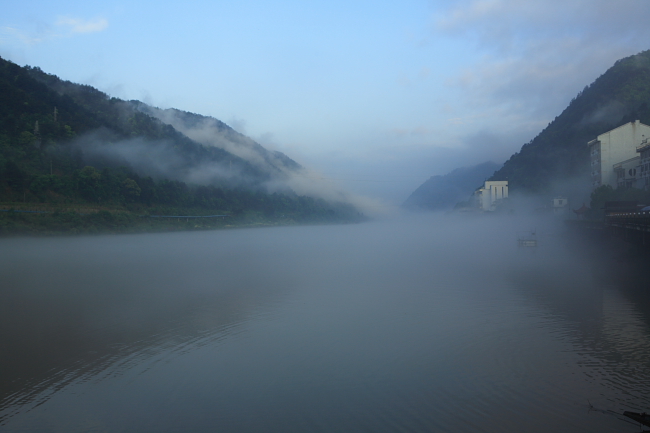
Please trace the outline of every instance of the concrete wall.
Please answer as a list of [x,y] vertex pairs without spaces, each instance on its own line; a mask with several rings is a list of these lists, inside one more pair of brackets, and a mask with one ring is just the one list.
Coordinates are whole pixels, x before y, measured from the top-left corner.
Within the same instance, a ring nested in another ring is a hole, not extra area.
[[619,164],[614,164],[613,167],[616,179],[616,187],[624,187],[628,188],[633,187],[638,187],[637,182],[637,170],[639,163],[640,158],[637,156],[628,160],[617,163]]
[[486,181],[484,187],[478,191],[480,208],[484,211],[494,211],[496,208],[496,203],[497,201],[508,197],[508,181]]
[[618,163],[629,160],[637,156],[636,148],[640,145],[643,139],[650,137],[650,126],[644,124],[637,120],[620,126],[612,130],[598,136],[596,140],[589,142],[592,171],[592,184],[593,188],[603,185],[609,185],[616,189],[617,186],[617,178],[613,166]]
[[637,188],[650,188],[650,145],[648,142],[650,137],[646,137],[646,143],[642,143],[642,147],[639,152],[639,162],[637,184]]

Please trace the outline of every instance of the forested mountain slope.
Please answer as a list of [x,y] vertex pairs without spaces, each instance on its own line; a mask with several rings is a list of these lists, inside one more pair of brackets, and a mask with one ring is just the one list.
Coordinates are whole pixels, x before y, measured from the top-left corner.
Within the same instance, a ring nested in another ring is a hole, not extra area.
[[167,109],[163,110],[137,101],[131,101],[137,109],[171,126],[193,140],[206,146],[220,148],[240,157],[267,174],[274,175],[300,169],[300,165],[279,151],[269,151],[250,138],[236,131],[229,126],[217,119],[175,109]]
[[[299,196],[281,182],[302,167],[283,154],[269,151],[215,119],[176,110],[158,110],[137,101],[125,101],[111,97],[93,87],[71,83],[32,67],[21,67],[0,57],[0,203],[44,204],[81,203],[105,207],[127,207],[140,210],[167,208],[203,209],[241,215],[247,212],[258,212],[270,218],[276,215],[302,220],[347,218],[358,213],[349,203],[327,203],[316,197]],[[203,125],[201,129],[192,126],[192,122]],[[266,188],[272,182],[274,190]]]
[[[111,141],[136,137],[160,144],[163,143],[176,150],[173,154],[175,160],[174,173],[166,173],[173,177],[182,177],[184,171],[192,170],[202,165],[211,164],[213,173],[219,172],[220,176],[215,175],[209,182],[219,181],[231,185],[243,184],[248,185],[263,182],[281,173],[285,169],[296,169],[300,166],[285,156],[287,164],[283,166],[262,163],[264,157],[270,161],[271,152],[216,119],[172,109],[161,110],[138,101],[125,101],[111,97],[92,87],[64,81],[53,75],[47,74],[37,68],[28,68],[29,75],[60,95],[67,97],[96,117],[101,126],[115,133]],[[78,130],[87,131],[89,125],[76,125]],[[107,141],[110,137],[102,137],[102,141]],[[59,121],[66,119],[59,116]]]
[[576,96],[565,110],[531,141],[523,145],[520,151],[516,153],[489,180],[508,180],[512,191],[520,191],[534,193],[550,193],[568,179],[579,180],[587,180],[589,169],[587,142],[620,125],[637,119],[646,124],[650,124],[650,50],[617,61],[613,66]]

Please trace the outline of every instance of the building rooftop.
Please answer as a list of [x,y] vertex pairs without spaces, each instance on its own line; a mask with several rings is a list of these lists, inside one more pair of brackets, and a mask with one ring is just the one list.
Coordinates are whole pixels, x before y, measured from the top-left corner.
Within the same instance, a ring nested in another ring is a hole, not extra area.
[[620,168],[627,163],[635,161],[639,159],[639,156],[635,156],[635,157],[622,161],[613,165],[613,169]]
[[649,143],[647,138],[642,141],[641,145],[636,148],[636,149],[637,152],[641,152],[645,150],[650,149],[650,143]]

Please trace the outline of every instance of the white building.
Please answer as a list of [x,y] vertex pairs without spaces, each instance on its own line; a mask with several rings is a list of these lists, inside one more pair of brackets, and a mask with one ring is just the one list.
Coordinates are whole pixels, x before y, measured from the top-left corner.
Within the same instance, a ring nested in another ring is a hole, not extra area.
[[565,197],[555,197],[553,200],[553,210],[554,214],[559,215],[564,215],[566,210],[568,206],[568,199]]
[[637,156],[637,149],[646,137],[650,137],[650,127],[637,120],[618,127],[599,136],[588,143],[590,154],[592,189],[605,185],[609,185],[615,189],[619,184],[619,180],[629,186],[635,186],[630,169],[636,169],[630,165],[639,163],[633,161]]
[[613,165],[613,169],[615,174],[616,180],[615,187],[628,188],[637,187],[637,168],[639,165],[640,156],[636,156],[636,157],[623,161]]
[[639,164],[637,168],[637,188],[650,188],[650,144],[649,140],[650,137],[646,137],[642,142],[640,146],[637,147],[637,151],[640,155],[639,156]]
[[508,181],[486,181],[483,188],[478,189],[475,193],[480,210],[485,211],[495,211],[496,207],[497,201],[508,197]]

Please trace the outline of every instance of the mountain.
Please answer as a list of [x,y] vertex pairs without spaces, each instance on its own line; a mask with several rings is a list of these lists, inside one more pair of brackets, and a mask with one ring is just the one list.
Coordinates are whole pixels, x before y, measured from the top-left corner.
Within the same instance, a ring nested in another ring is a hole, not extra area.
[[589,189],[589,164],[587,143],[601,134],[628,122],[637,120],[650,125],[650,49],[618,61],[594,82],[584,88],[570,103],[567,108],[530,142],[523,145],[520,151],[514,154],[499,169],[483,165],[455,170],[444,176],[433,176],[422,185],[404,202],[403,207],[413,209],[440,210],[451,207],[458,201],[463,200],[489,176],[489,180],[508,180],[511,193],[556,194],[584,197]]
[[[85,122],[71,122],[71,127],[76,135],[93,130],[95,135],[81,141],[88,154],[99,154],[104,159],[117,159],[137,167],[145,163],[144,171],[148,173],[183,180],[197,181],[204,184],[219,183],[228,186],[250,186],[281,178],[289,172],[302,168],[297,163],[279,152],[270,151],[216,119],[174,109],[162,110],[139,101],[125,101],[111,97],[96,89],[62,80],[37,68],[25,68],[30,76],[64,98],[68,98],[89,115],[94,122],[89,119]],[[157,147],[153,154],[146,149],[146,161],[136,157],[133,146],[149,148],[151,144]],[[57,107],[59,123],[69,119],[66,112]],[[127,144],[129,151],[123,152],[114,144],[131,139]],[[196,171],[209,172],[210,176],[196,176]],[[111,149],[96,145],[98,141],[104,144],[111,144]],[[97,137],[98,124],[105,130]],[[164,161],[157,161],[155,155],[162,152],[159,156]],[[137,144],[132,141],[134,137],[141,139]],[[163,165],[166,169],[159,173]]]
[[457,202],[466,200],[487,178],[500,168],[500,165],[493,162],[486,162],[475,166],[469,167],[458,168],[445,175],[432,176],[415,190],[407,199],[401,207],[412,210],[447,210],[452,208]]
[[570,103],[567,108],[530,142],[523,145],[520,151],[515,153],[489,180],[508,180],[511,192],[518,191],[532,193],[561,193],[569,180],[586,185],[588,181],[589,168],[587,142],[594,139],[601,134],[630,121],[639,120],[645,124],[650,124],[650,50],[619,60],[602,75],[580,92]]
[[247,161],[260,169],[272,175],[301,169],[300,165],[281,152],[268,150],[250,138],[236,131],[229,126],[217,119],[210,117],[175,109],[167,109],[163,110],[137,101],[132,101],[136,109],[172,126],[177,130],[193,140],[205,146],[221,148]]
[[326,201],[315,195],[298,195],[291,186],[299,185],[303,168],[283,153],[268,150],[253,140],[239,133],[217,119],[173,109],[162,110],[139,101],[126,101],[112,97],[90,86],[71,83],[34,67],[21,67],[0,57],[0,200],[5,208],[17,204],[83,204],[115,209],[129,208],[140,213],[162,208],[190,211],[242,215],[256,212],[270,218],[278,215],[295,220],[345,220],[359,214],[340,194],[341,199]]

